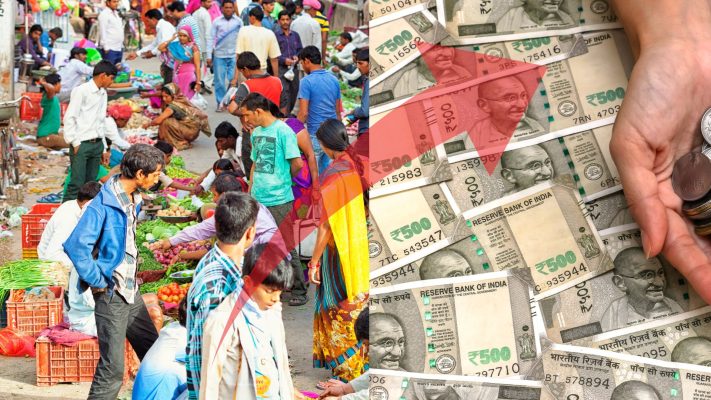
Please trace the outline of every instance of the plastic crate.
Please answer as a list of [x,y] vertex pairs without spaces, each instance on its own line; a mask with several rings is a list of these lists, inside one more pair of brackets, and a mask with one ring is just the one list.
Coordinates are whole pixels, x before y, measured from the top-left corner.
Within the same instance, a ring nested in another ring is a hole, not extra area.
[[[75,346],[67,346],[53,343],[46,337],[39,337],[36,341],[36,386],[50,386],[60,383],[91,382],[100,357],[98,339],[89,339],[78,342]],[[128,382],[130,374],[128,367],[133,350],[127,340],[124,361],[124,372],[123,383]]]
[[33,92],[25,92],[21,95],[29,97],[32,101],[23,99],[20,104],[20,119],[24,121],[37,121],[41,119],[42,113],[41,102],[42,96],[41,92],[37,93]]
[[[33,206],[29,213],[22,216],[22,231],[21,235],[23,254],[23,258],[32,258],[32,254],[37,259],[36,248],[40,241],[42,234],[47,223],[56,210],[62,204],[46,203],[38,203]],[[34,250],[34,253],[29,252],[29,250]],[[27,257],[25,253],[27,249]]]
[[38,253],[36,248],[31,248],[33,249],[23,249],[22,252],[22,258],[25,259],[38,259]]
[[37,336],[45,327],[57,325],[63,321],[64,288],[57,286],[52,286],[48,288],[55,294],[55,299],[47,301],[27,302],[13,302],[12,300],[15,290],[10,290],[10,296],[6,302],[7,312],[7,321],[8,327],[18,330],[30,335]]

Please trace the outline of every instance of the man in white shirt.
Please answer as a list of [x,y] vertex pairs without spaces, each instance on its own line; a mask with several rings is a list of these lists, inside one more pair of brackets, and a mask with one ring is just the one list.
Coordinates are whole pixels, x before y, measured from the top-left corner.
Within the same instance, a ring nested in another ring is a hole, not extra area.
[[106,0],[106,4],[107,8],[100,13],[98,19],[100,35],[98,46],[102,55],[103,59],[108,61],[115,65],[121,62],[123,57],[123,46],[124,36],[123,21],[117,10],[119,4],[119,0]]
[[77,289],[76,281],[78,277],[71,261],[63,250],[63,244],[77,225],[83,209],[100,191],[102,185],[97,182],[88,182],[80,188],[77,199],[65,202],[55,211],[45,227],[37,248],[38,256],[40,260],[63,262],[66,266],[71,266],[68,300],[70,308],[68,315],[71,328],[85,333],[96,335],[96,330],[93,313],[94,302],[90,291],[80,293]]
[[87,52],[85,48],[75,47],[70,51],[70,58],[68,63],[58,71],[58,73],[62,79],[62,86],[59,95],[60,102],[67,102],[73,89],[81,84],[86,82],[87,78],[91,77],[94,68],[86,64]]
[[268,58],[272,68],[272,74],[278,77],[278,58],[281,54],[280,48],[274,32],[263,27],[261,22],[264,17],[264,11],[259,7],[254,7],[249,13],[250,26],[247,26],[240,29],[237,39],[237,57],[241,53],[250,52],[254,53],[260,61],[260,68],[265,71],[267,67],[267,60]]
[[352,52],[357,48],[352,43],[352,36],[347,32],[342,32],[339,37],[339,41],[342,47],[342,49],[332,56],[332,61],[340,67],[342,68],[347,67],[353,67],[354,64]]
[[302,0],[298,0],[295,2],[296,6],[296,13],[294,17],[294,20],[291,25],[291,29],[299,34],[303,48],[310,46],[314,46],[320,50],[322,47],[322,38],[320,24],[307,13],[304,12]]
[[70,146],[70,167],[72,176],[63,201],[72,200],[76,198],[79,188],[87,182],[96,180],[99,166],[105,146],[104,141],[106,128],[105,124],[107,109],[107,95],[105,89],[111,85],[117,73],[117,67],[109,61],[103,60],[94,67],[93,78],[89,81],[79,86],[72,91],[70,101],[64,117],[64,139]]
[[201,50],[201,60],[207,60],[212,57],[208,57],[207,52],[208,47],[207,43],[211,43],[213,41],[212,34],[212,19],[208,11],[212,6],[212,0],[201,0],[201,7],[194,11],[192,15],[197,22],[199,33],[199,38],[195,38],[198,42],[198,46]]
[[[143,58],[151,58],[163,55],[157,48],[162,43],[171,40],[175,32],[175,27],[163,17],[162,13],[157,9],[150,9],[145,14],[148,25],[155,28],[156,33],[153,41],[136,52],[129,53],[125,59],[132,60],[139,56]],[[160,72],[165,84],[172,82],[173,64],[173,60],[168,57],[161,57],[161,61]]]

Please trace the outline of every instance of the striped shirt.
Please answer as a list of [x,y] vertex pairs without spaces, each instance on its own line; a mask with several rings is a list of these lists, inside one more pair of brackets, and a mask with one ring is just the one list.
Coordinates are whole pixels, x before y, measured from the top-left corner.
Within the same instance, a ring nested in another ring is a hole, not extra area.
[[316,15],[313,17],[319,24],[322,32],[328,32],[330,28],[330,25],[328,19],[319,11],[317,11]]
[[187,321],[188,339],[186,351],[186,364],[188,391],[189,398],[197,400],[199,395],[202,354],[203,327],[210,311],[218,307],[221,302],[229,295],[242,287],[241,266],[237,264],[215,245],[201,260],[198,265],[188,294]]
[[128,304],[133,304],[135,295],[138,288],[136,284],[137,259],[138,251],[135,240],[136,223],[137,219],[136,210],[136,205],[140,204],[142,200],[138,191],[134,192],[131,199],[124,189],[119,180],[118,174],[109,180],[110,189],[117,199],[127,217],[126,229],[127,228],[125,244],[125,255],[124,259],[118,267],[113,271],[113,278],[115,285],[115,289],[124,299]]

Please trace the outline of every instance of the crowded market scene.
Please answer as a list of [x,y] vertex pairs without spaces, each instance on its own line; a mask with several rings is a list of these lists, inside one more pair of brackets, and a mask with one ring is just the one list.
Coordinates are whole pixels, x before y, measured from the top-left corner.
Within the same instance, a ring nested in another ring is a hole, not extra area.
[[368,399],[368,321],[367,146],[369,65],[368,28],[362,0],[13,0],[0,3],[0,37],[13,38],[0,44],[0,360],[0,397],[16,399]]

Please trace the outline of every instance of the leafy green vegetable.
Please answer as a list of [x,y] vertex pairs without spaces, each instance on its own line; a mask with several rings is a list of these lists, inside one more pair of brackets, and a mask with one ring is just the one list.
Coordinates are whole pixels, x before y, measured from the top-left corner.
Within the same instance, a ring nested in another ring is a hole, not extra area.
[[173,281],[169,278],[165,277],[155,282],[145,283],[140,285],[139,290],[141,294],[150,293],[156,293],[160,287],[170,284]]

